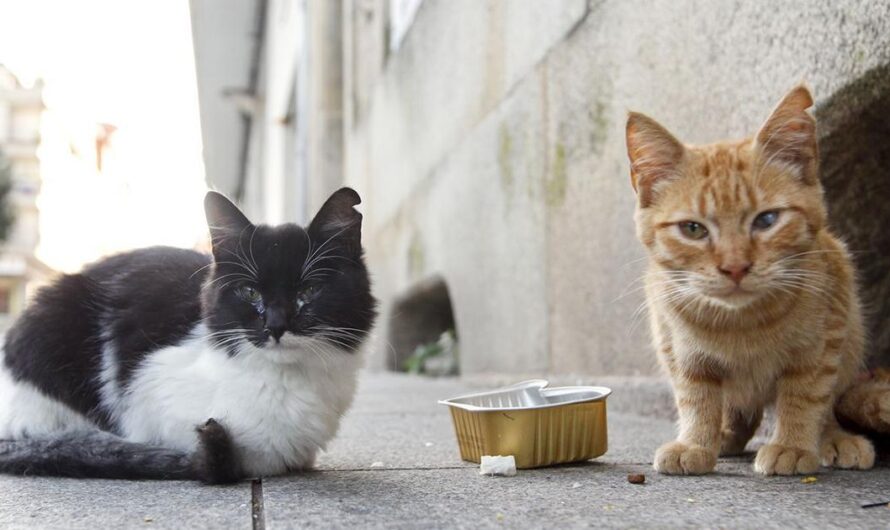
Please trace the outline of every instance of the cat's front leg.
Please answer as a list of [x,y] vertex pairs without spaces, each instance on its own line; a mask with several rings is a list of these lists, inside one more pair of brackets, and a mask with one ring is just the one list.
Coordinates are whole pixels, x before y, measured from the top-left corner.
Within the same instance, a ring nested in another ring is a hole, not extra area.
[[224,426],[211,417],[203,424],[195,428],[198,438],[198,446],[193,458],[192,466],[199,480],[209,484],[223,484],[236,482],[243,478],[242,467],[238,457],[237,450],[229,432]]
[[682,364],[678,362],[668,362],[679,418],[679,434],[677,440],[664,445],[656,451],[654,466],[658,472],[668,474],[698,475],[711,472],[714,468],[721,443],[722,395],[722,380],[718,373],[705,363],[689,361]]
[[776,430],[770,442],[758,450],[754,465],[755,471],[765,475],[782,475],[807,474],[816,472],[820,468],[819,447],[820,438],[827,415],[834,400],[833,389],[836,378],[837,368],[823,363],[817,363],[812,365],[792,367],[786,370],[777,382],[776,421]]

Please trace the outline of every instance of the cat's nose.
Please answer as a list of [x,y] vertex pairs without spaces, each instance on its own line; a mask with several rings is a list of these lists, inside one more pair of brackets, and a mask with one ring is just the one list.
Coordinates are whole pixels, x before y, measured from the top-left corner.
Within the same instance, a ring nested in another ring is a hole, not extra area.
[[273,308],[269,308],[266,313],[265,330],[278,342],[286,331],[287,327],[286,315],[284,313]]
[[724,275],[731,278],[738,286],[744,278],[749,272],[752,264],[749,262],[745,262],[741,263],[733,263],[721,265],[718,270]]
[[276,342],[279,342],[281,337],[282,337],[286,330],[283,326],[276,326],[272,327],[268,326],[266,329],[270,335],[274,338]]

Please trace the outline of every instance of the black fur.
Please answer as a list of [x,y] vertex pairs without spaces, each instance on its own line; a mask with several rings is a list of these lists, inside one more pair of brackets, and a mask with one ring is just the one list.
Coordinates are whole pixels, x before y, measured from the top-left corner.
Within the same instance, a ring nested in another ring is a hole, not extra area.
[[101,431],[81,433],[46,439],[0,440],[0,472],[36,476],[60,476],[80,478],[130,479],[197,479],[201,476],[193,467],[191,456],[186,453],[127,441],[115,435]]
[[77,478],[180,480],[199,480],[208,484],[223,484],[237,482],[242,476],[234,445],[224,427],[211,418],[206,424],[196,429],[200,441],[198,451],[193,456],[183,452],[144,444],[129,442],[113,434],[101,431],[74,434],[48,439],[0,440],[0,472],[30,476],[61,476]]
[[210,191],[204,202],[213,245],[213,257],[196,252],[165,247],[154,247],[113,256],[85,268],[78,274],[65,275],[52,285],[41,290],[5,338],[4,363],[14,379],[27,382],[90,419],[103,433],[41,440],[0,441],[0,472],[112,478],[195,478],[212,483],[230,482],[242,476],[236,446],[224,427],[212,419],[195,429],[200,449],[193,455],[126,441],[99,400],[103,348],[115,352],[119,387],[125,391],[135,370],[154,350],[181,342],[203,320],[216,340],[234,355],[245,341],[259,348],[276,342],[286,333],[312,336],[354,351],[369,331],[376,313],[361,249],[361,215],[352,207],[361,201],[353,190],[345,188],[333,194],[306,230],[292,223],[274,227],[252,224],[226,197]]
[[101,344],[98,338],[101,303],[97,287],[88,277],[79,274],[61,277],[52,288],[41,289],[32,303],[6,335],[4,349],[4,362],[14,378],[31,382],[46,394],[64,403],[83,414],[103,428],[109,428],[108,419],[99,406],[99,387],[96,375],[100,366]]

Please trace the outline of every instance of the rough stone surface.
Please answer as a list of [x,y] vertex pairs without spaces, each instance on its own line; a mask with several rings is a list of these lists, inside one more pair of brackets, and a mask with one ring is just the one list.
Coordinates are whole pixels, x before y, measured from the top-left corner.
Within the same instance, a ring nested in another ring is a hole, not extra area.
[[[475,0],[425,1],[397,53],[389,56],[384,74],[376,79],[367,109],[357,117],[346,137],[367,135],[356,152],[355,166],[348,169],[359,174],[369,169],[373,174],[372,201],[366,201],[366,226],[375,229],[392,220],[400,206],[413,195],[414,188],[425,180],[432,169],[502,100],[504,96],[587,12],[585,0],[564,0],[546,4],[532,0],[481,2]],[[357,64],[364,61],[361,49],[353,59]]]
[[[456,2],[426,0],[420,8],[415,26],[378,78],[364,118],[360,118],[347,130],[347,180],[363,191],[369,259],[387,315],[387,301],[422,279],[439,273],[449,285],[462,349],[462,369],[467,375],[493,372],[607,375],[651,375],[657,371],[647,337],[645,315],[638,312],[643,298],[634,281],[643,269],[642,250],[634,235],[633,206],[624,143],[624,118],[629,108],[650,114],[687,142],[697,143],[752,134],[779,99],[792,85],[806,79],[817,97],[817,110],[852,83],[890,62],[890,0],[851,2],[817,2],[593,1],[583,10],[571,2],[533,3],[554,11],[526,17],[497,16],[501,2]],[[526,58],[501,72],[492,66],[513,53]],[[383,355],[377,355],[371,365],[381,367]]]
[[[751,456],[719,460],[717,473],[703,477],[670,477],[657,475],[651,468],[651,457],[656,447],[673,436],[675,428],[669,419],[609,411],[609,452],[592,462],[521,471],[513,478],[480,477],[477,465],[460,461],[447,409],[435,402],[440,399],[480,390],[481,380],[435,379],[380,373],[363,374],[354,408],[344,419],[339,437],[320,458],[317,471],[285,477],[265,479],[261,490],[265,528],[437,528],[540,527],[875,528],[890,526],[890,509],[862,510],[861,503],[890,501],[890,469],[885,467],[866,472],[822,472],[814,483],[802,483],[800,477],[766,478],[752,475]],[[182,482],[140,482],[0,477],[0,528],[250,528],[252,491],[248,483],[227,487],[208,487]],[[646,379],[610,379],[614,392],[610,404],[623,395],[646,399],[660,395],[658,381],[653,381],[656,390],[645,391]],[[629,484],[629,473],[645,473],[645,485]]]
[[5,529],[48,528],[72,530],[106,528],[214,528],[251,529],[250,483],[223,487],[209,487],[187,482],[142,482],[11,477],[0,475],[0,527]]
[[[389,528],[582,527],[876,528],[890,525],[890,509],[862,510],[859,504],[890,500],[890,469],[883,468],[867,472],[828,472],[819,474],[815,483],[804,484],[799,477],[765,478],[752,475],[751,455],[719,461],[717,473],[704,477],[670,477],[657,475],[650,466],[655,447],[672,438],[675,428],[670,420],[609,411],[609,452],[593,462],[533,470],[520,470],[515,478],[480,477],[477,466],[460,461],[447,410],[435,401],[480,389],[481,380],[429,379],[388,374],[371,374],[362,379],[354,410],[345,418],[339,438],[320,459],[318,472],[264,481],[265,520],[268,528],[336,527]],[[614,398],[625,395],[658,396],[660,390],[644,391],[644,379],[613,380]],[[645,473],[646,485],[629,484],[628,473]]]
[[[838,472],[820,476],[817,482],[803,485],[800,478],[762,478],[750,476],[749,464],[726,464],[720,473],[704,477],[669,477],[655,475],[649,466],[592,464],[535,470],[520,470],[515,478],[481,477],[476,469],[320,472],[305,476],[267,481],[264,487],[267,524],[272,528],[322,527],[403,528],[479,528],[500,527],[547,528],[571,527],[624,528],[678,527],[715,528],[875,528],[890,525],[890,509],[862,510],[859,503],[887,500],[890,474],[886,469],[873,473],[868,481],[862,472]],[[646,473],[646,485],[635,485],[627,482],[627,473]]]

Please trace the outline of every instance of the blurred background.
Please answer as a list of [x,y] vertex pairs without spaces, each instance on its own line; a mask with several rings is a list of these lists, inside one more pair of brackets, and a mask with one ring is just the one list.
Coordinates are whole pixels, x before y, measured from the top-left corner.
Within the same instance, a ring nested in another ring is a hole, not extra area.
[[825,184],[834,225],[857,255],[877,360],[890,361],[890,49],[890,0],[850,1],[443,0],[156,0],[152,2],[0,0],[0,226],[5,237],[0,258],[0,322],[14,318],[35,285],[112,252],[153,244],[203,248],[207,241],[200,201],[208,186],[234,197],[254,221],[306,223],[328,194],[346,184],[363,196],[364,241],[382,313],[369,353],[370,368],[477,377],[551,374],[564,377],[647,376],[656,373],[637,281],[645,265],[633,228],[633,201],[624,146],[624,121],[627,110],[645,111],[691,144],[752,134],[786,90],[805,80],[816,94]]

